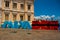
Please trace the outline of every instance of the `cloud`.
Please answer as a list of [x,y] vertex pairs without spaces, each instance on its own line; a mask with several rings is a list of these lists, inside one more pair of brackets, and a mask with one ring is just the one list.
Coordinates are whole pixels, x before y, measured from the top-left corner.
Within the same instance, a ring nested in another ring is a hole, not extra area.
[[51,20],[52,16],[54,19],[55,15],[50,16],[48,15],[39,15],[41,16],[36,16],[35,19],[47,20]]
[[40,17],[44,20],[52,18],[48,15],[41,15]]
[[55,17],[55,15],[50,16],[53,17]]
[[37,17],[33,17],[38,20],[39,19],[41,18],[39,16],[35,16]]

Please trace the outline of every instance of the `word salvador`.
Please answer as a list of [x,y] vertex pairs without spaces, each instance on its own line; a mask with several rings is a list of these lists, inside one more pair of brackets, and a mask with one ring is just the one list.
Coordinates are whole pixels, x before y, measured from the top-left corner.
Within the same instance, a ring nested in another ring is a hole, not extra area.
[[32,28],[29,22],[27,21],[21,21],[17,22],[19,21],[14,21],[14,23],[13,23],[10,21],[6,21],[2,24],[2,28],[20,28],[27,29],[31,29]]

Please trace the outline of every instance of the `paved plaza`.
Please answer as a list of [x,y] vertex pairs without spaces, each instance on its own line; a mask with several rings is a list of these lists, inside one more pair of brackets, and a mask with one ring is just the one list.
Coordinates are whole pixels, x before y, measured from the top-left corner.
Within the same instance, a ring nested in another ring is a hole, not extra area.
[[20,29],[4,29],[0,28],[0,40],[60,40],[60,32],[57,30],[32,30]]

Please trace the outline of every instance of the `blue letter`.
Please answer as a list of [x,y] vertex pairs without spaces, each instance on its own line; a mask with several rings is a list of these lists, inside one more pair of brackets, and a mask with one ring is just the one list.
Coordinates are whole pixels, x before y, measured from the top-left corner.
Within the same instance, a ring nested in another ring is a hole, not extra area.
[[24,22],[21,21],[19,22],[22,28],[25,29],[31,29],[32,28],[29,22],[28,21],[24,21]]

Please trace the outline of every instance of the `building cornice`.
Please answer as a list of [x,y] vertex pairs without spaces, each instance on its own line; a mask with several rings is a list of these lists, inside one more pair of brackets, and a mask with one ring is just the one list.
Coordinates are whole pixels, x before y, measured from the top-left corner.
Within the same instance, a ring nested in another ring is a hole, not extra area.
[[2,9],[4,10],[1,9],[1,10],[6,12],[7,11],[12,12],[23,13],[24,13],[35,13],[30,11],[30,12],[29,11],[25,12],[26,11],[21,12],[23,11],[20,11],[16,10],[18,11],[10,10],[6,10]]

